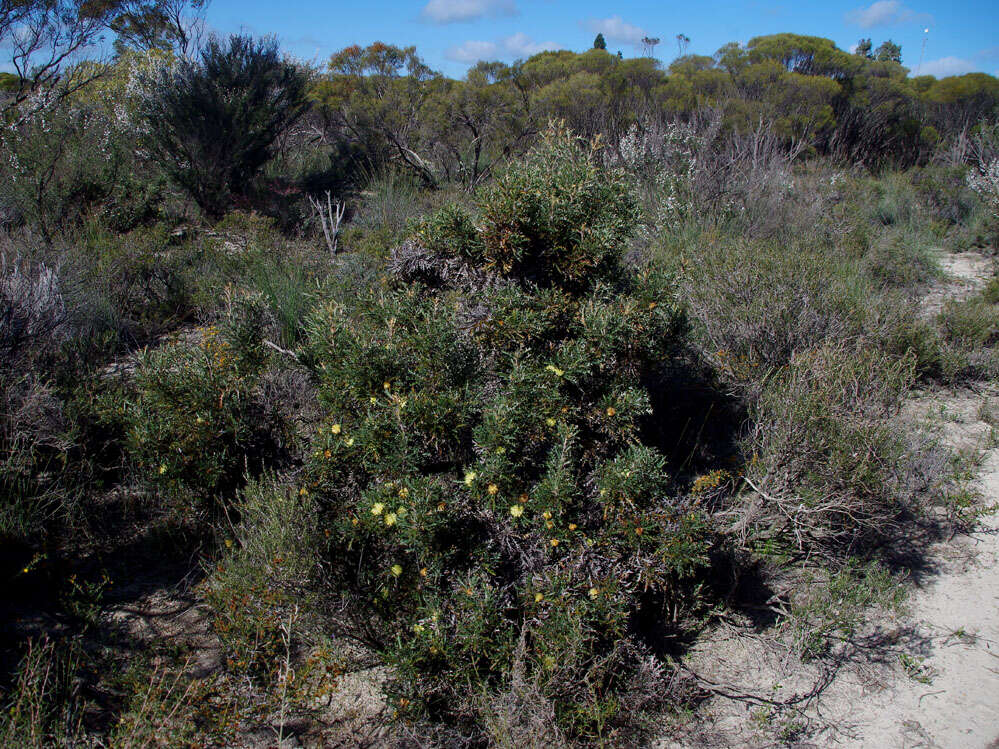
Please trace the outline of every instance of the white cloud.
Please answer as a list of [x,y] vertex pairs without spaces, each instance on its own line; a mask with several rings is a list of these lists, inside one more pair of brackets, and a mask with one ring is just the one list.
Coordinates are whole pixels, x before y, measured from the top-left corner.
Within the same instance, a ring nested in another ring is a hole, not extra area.
[[499,49],[497,43],[486,41],[469,40],[460,45],[449,48],[446,53],[447,58],[455,61],[472,64],[481,60],[490,60],[495,59],[498,55]]
[[641,43],[641,39],[649,34],[640,27],[627,23],[618,14],[604,19],[591,19],[583,23],[584,27],[595,33],[602,33],[606,40],[637,45]]
[[461,44],[450,48],[446,52],[447,58],[461,63],[473,64],[481,60],[491,60],[529,57],[544,51],[557,50],[561,46],[552,41],[538,42],[523,32],[519,32],[496,41],[474,40],[468,40]]
[[490,16],[516,15],[517,11],[515,0],[429,0],[422,10],[421,15],[424,20],[440,24],[456,22],[471,21]]
[[979,69],[978,65],[971,61],[951,56],[949,56],[923,63],[919,70],[919,75],[931,75],[939,78],[973,72]]
[[932,22],[932,16],[924,13],[917,13],[906,7],[898,0],[878,0],[869,6],[850,11],[845,14],[846,23],[854,24],[866,29],[882,26],[895,25],[912,22],[927,23]]
[[528,57],[544,51],[550,51],[560,49],[559,45],[552,41],[540,42],[536,42],[526,34],[521,31],[503,39],[501,43],[506,52],[511,55],[517,57]]

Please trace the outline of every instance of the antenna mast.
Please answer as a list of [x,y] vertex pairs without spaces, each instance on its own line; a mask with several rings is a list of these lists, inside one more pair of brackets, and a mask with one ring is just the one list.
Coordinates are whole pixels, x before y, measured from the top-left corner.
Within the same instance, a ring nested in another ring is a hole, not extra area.
[[922,42],[921,52],[918,66],[917,67],[916,76],[918,77],[920,74],[921,68],[925,54],[927,43],[928,38],[929,28],[924,28],[924,36]]

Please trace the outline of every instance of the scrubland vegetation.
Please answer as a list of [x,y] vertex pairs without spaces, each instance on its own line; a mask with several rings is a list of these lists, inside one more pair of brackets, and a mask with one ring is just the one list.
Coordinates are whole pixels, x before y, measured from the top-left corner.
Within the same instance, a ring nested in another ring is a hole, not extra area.
[[[705,686],[683,666],[684,651],[713,620],[740,611],[785,628],[802,658],[822,658],[870,606],[898,606],[902,581],[928,538],[973,524],[979,505],[966,488],[967,456],[954,456],[900,416],[913,388],[993,379],[999,364],[999,293],[994,279],[981,294],[928,311],[921,301],[939,272],[935,249],[999,251],[999,81],[987,75],[913,79],[900,64],[842,52],[827,40],[784,34],[726,46],[713,58],[619,59],[603,50],[543,53],[517,64],[479,63],[460,81],[432,72],[410,47],[345,48],[318,71],[284,59],[272,41],[213,38],[196,51],[164,31],[149,45],[123,31],[115,59],[8,79],[0,170],[0,573],[4,582],[0,739],[7,746],[199,746],[355,743],[327,708],[351,673],[373,668],[386,702],[378,741],[388,745],[635,745],[661,734],[696,706]],[[211,663],[190,639],[142,636],[114,616],[156,591],[184,592],[205,608]]]

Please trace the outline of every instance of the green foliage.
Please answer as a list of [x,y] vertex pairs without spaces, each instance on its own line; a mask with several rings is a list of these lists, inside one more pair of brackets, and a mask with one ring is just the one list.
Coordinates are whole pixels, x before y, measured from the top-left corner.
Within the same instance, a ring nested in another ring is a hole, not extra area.
[[11,131],[6,129],[1,139],[5,154],[0,168],[5,184],[0,201],[8,222],[22,221],[40,229],[46,237],[77,227],[86,218],[95,213],[117,231],[126,231],[155,215],[157,203],[162,199],[163,183],[140,164],[134,154],[135,145],[132,136],[117,123],[110,112],[93,106],[67,106],[46,108]]
[[259,378],[266,359],[261,339],[262,313],[258,299],[238,300],[223,328],[203,328],[197,342],[179,342],[166,345],[140,357],[131,387],[122,394],[112,390],[105,398],[105,417],[123,429],[125,447],[142,479],[197,511],[216,511],[248,472],[259,471],[263,465],[280,458],[283,426],[259,391]]
[[248,37],[232,36],[225,43],[213,37],[201,52],[199,61],[185,58],[145,76],[146,92],[140,110],[149,132],[149,141],[153,154],[167,173],[185,189],[210,218],[221,219],[235,195],[241,195],[271,156],[273,142],[306,111],[306,76],[299,68],[281,59],[275,40],[255,41]]
[[553,286],[582,292],[598,281],[618,276],[622,246],[633,232],[637,219],[637,207],[621,176],[605,175],[575,139],[562,131],[552,131],[543,147],[534,151],[482,192],[478,198],[479,224],[476,228],[459,209],[449,209],[417,228],[416,237],[434,251],[452,245],[460,256],[490,271],[544,287]]
[[358,633],[381,651],[399,676],[396,703],[402,714],[473,723],[483,719],[465,690],[504,690],[516,666],[539,681],[561,727],[577,737],[607,738],[629,721],[627,695],[650,688],[640,678],[645,647],[636,632],[641,617],[668,605],[690,605],[683,591],[705,558],[709,536],[703,513],[679,494],[663,456],[644,439],[643,420],[651,412],[647,381],[682,345],[684,328],[671,278],[650,270],[625,271],[619,259],[634,218],[633,204],[618,179],[596,167],[591,153],[567,133],[555,131],[544,145],[477,199],[483,219],[475,224],[460,210],[447,209],[418,227],[417,240],[446,258],[470,264],[496,280],[489,287],[391,288],[329,302],[317,310],[309,328],[308,354],[327,416],[314,438],[308,486],[327,515],[334,589],[346,596]]
[[874,59],[880,62],[892,62],[897,64],[901,64],[901,46],[889,40],[882,42],[874,53]]
[[83,732],[83,716],[76,671],[80,664],[79,646],[74,643],[58,643],[46,638],[28,641],[26,652],[18,667],[15,684],[10,692],[0,691],[0,739],[5,745],[39,749],[44,747],[77,745]]
[[872,609],[891,615],[901,613],[906,593],[900,575],[894,574],[876,562],[863,564],[851,559],[844,568],[824,579],[808,579],[801,594],[793,603],[788,619],[784,624],[788,629],[795,647],[804,660],[819,658],[828,653],[840,643],[855,636],[862,625],[869,620]]
[[207,597],[215,613],[213,630],[220,639],[226,664],[234,672],[251,677],[267,689],[273,688],[281,677],[282,661],[293,633],[288,630],[289,620],[305,601],[316,552],[322,541],[315,537],[314,510],[309,492],[281,486],[272,477],[251,480],[243,490],[237,505],[241,518],[236,539],[226,538],[224,546],[230,549],[213,573],[207,589]]

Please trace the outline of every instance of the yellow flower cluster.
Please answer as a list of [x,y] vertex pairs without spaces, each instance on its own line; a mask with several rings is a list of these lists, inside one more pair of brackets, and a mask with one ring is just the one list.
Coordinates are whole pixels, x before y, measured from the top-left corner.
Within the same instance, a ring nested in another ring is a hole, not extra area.
[[718,469],[697,477],[693,483],[691,490],[691,494],[700,494],[710,490],[718,488],[729,476],[728,472],[722,469]]

